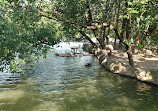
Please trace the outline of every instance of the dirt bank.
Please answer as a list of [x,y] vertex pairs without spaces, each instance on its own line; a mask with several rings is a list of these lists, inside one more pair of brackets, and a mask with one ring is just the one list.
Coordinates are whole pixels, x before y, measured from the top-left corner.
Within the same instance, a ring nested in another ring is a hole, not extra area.
[[140,52],[133,54],[133,58],[135,63],[135,68],[133,68],[129,65],[128,58],[126,52],[125,52],[118,50],[114,50],[111,56],[108,56],[108,51],[106,50],[95,49],[89,44],[84,44],[83,47],[84,50],[89,52],[91,53],[98,58],[100,64],[108,70],[116,74],[126,75],[127,76],[138,79],[139,80],[152,83],[158,85],[158,55],[153,53],[151,50],[144,50]]

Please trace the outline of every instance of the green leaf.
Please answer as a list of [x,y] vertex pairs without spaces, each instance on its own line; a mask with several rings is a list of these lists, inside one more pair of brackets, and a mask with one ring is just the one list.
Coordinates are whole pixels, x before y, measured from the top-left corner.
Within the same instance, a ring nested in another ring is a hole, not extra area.
[[132,5],[132,2],[128,2],[128,5]]
[[138,13],[140,12],[136,10],[132,10],[128,13]]
[[147,2],[144,0],[140,2],[142,3],[140,4],[145,4]]

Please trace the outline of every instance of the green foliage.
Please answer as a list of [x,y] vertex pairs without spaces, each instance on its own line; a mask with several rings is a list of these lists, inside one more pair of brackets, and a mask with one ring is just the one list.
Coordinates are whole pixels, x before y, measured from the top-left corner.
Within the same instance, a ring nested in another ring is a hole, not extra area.
[[128,46],[132,46],[131,45],[133,42],[133,38],[129,39],[131,40],[126,40],[122,41],[125,42]]
[[[158,35],[158,31],[157,27],[158,23],[158,18],[157,1],[155,0],[143,0],[137,1],[139,0],[134,0],[130,2],[128,2],[128,4],[130,8],[128,8],[128,15],[131,16],[131,23],[134,24],[136,23],[136,21],[136,19],[139,19],[139,21],[138,20],[137,22],[139,22],[139,26],[139,27],[133,25],[131,28],[132,28],[134,32],[135,30],[139,31],[139,41],[141,41],[141,44],[137,44],[139,48],[140,47],[143,48],[143,45],[148,43],[152,41],[153,43],[153,39],[157,38],[156,36]],[[135,33],[132,33],[131,36],[134,36]],[[154,41],[156,41],[155,39]]]
[[138,43],[136,47],[136,49],[142,49],[143,47],[143,45],[139,43]]
[[[157,38],[158,32],[157,30],[158,20],[157,1],[155,0],[106,0],[1,0],[0,3],[0,62],[3,67],[1,69],[7,65],[12,64],[13,69],[16,69],[15,62],[17,55],[20,60],[24,60],[25,63],[29,63],[31,56],[35,56],[33,57],[36,58],[41,55],[46,53],[49,49],[49,47],[55,44],[61,40],[69,41],[70,40],[75,40],[79,41],[83,38],[79,32],[82,29],[88,36],[92,37],[96,36],[98,40],[104,40],[103,35],[105,38],[110,35],[115,36],[112,31],[108,31],[109,27],[103,27],[103,24],[106,23],[110,26],[117,27],[118,35],[121,35],[124,43],[129,46],[134,42],[139,35],[139,41],[136,48],[141,48],[144,44],[154,42],[152,43],[157,44]],[[87,26],[93,26],[91,25],[98,27],[95,31],[91,29],[87,30]]]
[[49,50],[49,46],[52,46],[58,42],[59,42],[59,40],[56,36],[56,29],[55,24],[57,24],[56,22],[48,20],[49,19],[41,18],[39,15],[37,8],[35,8],[36,4],[31,2],[21,1],[8,1],[4,0],[0,1],[0,40],[0,62],[1,68],[0,70],[2,70],[9,65],[10,65],[11,72],[18,68],[18,64],[20,63],[21,65],[21,62],[16,62],[21,59],[24,63],[28,63],[32,57],[36,58],[43,54],[44,54]]

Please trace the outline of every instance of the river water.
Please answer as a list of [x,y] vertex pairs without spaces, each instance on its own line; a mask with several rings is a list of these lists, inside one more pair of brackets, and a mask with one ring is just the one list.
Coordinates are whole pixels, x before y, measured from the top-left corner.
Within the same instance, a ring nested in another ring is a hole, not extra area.
[[[26,70],[24,74],[20,74],[0,73],[0,111],[158,111],[158,87],[150,85],[131,79],[117,75],[112,74],[100,66],[95,58],[90,56],[74,57],[59,57],[54,55],[54,51],[50,51],[47,55],[47,58],[45,59],[41,57],[37,63],[35,68],[30,70]],[[91,62],[92,66],[90,67],[85,67],[85,63]]]

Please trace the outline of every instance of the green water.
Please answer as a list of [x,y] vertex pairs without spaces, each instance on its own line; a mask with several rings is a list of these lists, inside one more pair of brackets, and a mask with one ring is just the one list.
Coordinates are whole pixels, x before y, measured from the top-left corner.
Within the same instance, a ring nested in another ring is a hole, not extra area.
[[[114,75],[108,72],[100,66],[95,58],[89,56],[69,58],[59,57],[54,56],[52,51],[47,54],[47,59],[40,58],[35,69],[27,70],[25,74],[12,74],[0,73],[0,111],[158,111],[158,86],[148,85],[144,83],[124,77],[120,77],[119,75]],[[85,67],[85,63],[92,62],[92,67]]]

